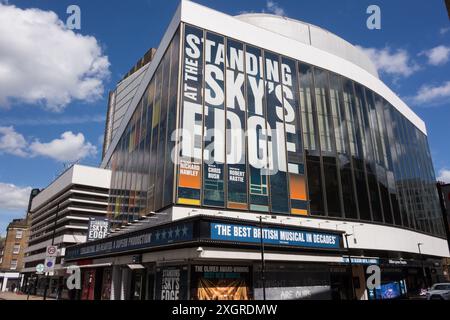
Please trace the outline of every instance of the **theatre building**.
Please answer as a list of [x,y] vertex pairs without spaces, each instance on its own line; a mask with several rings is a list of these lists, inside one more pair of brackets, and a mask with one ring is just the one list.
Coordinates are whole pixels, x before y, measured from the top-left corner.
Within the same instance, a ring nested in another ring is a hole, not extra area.
[[[65,264],[81,267],[82,285],[78,297],[82,299],[374,299],[395,298],[414,293],[442,278],[442,258],[449,256],[425,124],[400,98],[379,79],[375,66],[362,51],[330,32],[304,22],[267,14],[227,15],[188,1],[182,1],[150,62],[143,67],[137,87],[130,91],[129,104],[119,123],[106,123],[108,132],[102,167],[112,171],[108,213],[112,228],[108,238],[66,248]],[[367,269],[371,264],[381,268],[381,287],[372,291],[366,288]],[[108,107],[115,109],[115,100]]]

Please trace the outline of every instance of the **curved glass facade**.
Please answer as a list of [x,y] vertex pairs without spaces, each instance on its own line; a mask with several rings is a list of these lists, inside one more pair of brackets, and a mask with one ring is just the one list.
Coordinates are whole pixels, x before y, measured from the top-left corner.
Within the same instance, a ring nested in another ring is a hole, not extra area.
[[[182,33],[174,37],[109,162],[113,173],[109,214],[118,222],[129,221],[137,216],[175,204],[288,215],[315,216],[379,223],[412,229],[437,236],[444,236],[433,167],[426,136],[381,96],[351,79],[311,65],[191,26],[186,25]],[[176,141],[171,138],[176,128],[181,130]]]

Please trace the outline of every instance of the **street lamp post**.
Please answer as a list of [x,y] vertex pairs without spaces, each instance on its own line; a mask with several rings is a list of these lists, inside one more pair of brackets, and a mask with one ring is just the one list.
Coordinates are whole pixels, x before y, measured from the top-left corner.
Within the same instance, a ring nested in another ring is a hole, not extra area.
[[349,236],[352,236],[352,234],[350,234],[344,233],[345,243],[346,241],[346,247],[348,251],[349,266],[350,270],[350,275],[352,290],[352,300],[356,299],[356,295],[354,282],[353,277],[353,267],[351,259],[351,256],[349,248],[348,239]]
[[423,276],[424,278],[424,283],[427,288],[428,288],[428,283],[425,269],[423,255],[421,251],[421,246],[424,244],[422,243],[417,243],[419,253],[421,262]]
[[262,216],[260,216],[259,219],[260,239],[261,262],[261,274],[262,286],[263,296],[263,300],[266,300],[266,296],[265,279],[265,267],[264,250],[263,231]]

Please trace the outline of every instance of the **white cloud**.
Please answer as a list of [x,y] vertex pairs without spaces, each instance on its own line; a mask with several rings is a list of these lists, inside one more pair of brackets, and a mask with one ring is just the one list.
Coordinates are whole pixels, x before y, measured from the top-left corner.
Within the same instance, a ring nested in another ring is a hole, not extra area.
[[59,111],[72,101],[79,100],[91,102],[101,97],[104,91],[103,82],[109,77],[109,64],[108,57],[104,55],[95,37],[78,34],[66,28],[64,24],[54,12],[35,9],[21,9],[11,5],[0,4],[0,106],[8,107],[17,102],[43,105],[50,110]]
[[59,116],[55,117],[51,116],[37,117],[30,118],[8,117],[0,119],[0,125],[9,125],[32,126],[62,125],[84,124],[87,123],[104,123],[106,118],[104,114],[96,114],[92,115],[68,116]]
[[444,169],[439,170],[439,175],[438,173],[437,181],[443,182],[446,183],[450,183],[450,170],[448,169],[442,168]]
[[[260,12],[265,13],[269,13],[274,14],[280,16],[286,16],[285,10],[281,7],[279,5],[277,2],[271,0],[267,0],[266,2],[266,6],[263,8],[262,8]],[[239,15],[256,13],[253,10],[249,11],[243,10],[245,11],[239,11]]]
[[25,139],[22,134],[17,133],[12,126],[7,127],[0,127],[0,154],[5,153],[23,157],[27,155],[26,151],[27,143]]
[[420,88],[415,96],[411,98],[412,102],[417,105],[427,106],[438,105],[444,103],[448,103],[448,99],[450,98],[450,81],[446,81],[440,85],[424,85]]
[[370,48],[365,48],[358,46],[356,46],[366,53],[376,66],[379,72],[387,74],[396,77],[408,77],[421,68],[411,59],[410,54],[406,50],[402,49],[398,49],[394,50],[389,47],[386,47],[382,49]]
[[97,147],[86,140],[82,133],[75,134],[70,131],[63,132],[60,137],[49,142],[40,142],[39,140],[35,140],[31,143],[27,141],[23,135],[15,131],[16,130],[12,127],[0,127],[0,154],[5,153],[23,157],[32,157],[41,156],[48,157],[61,162],[70,162],[80,160],[87,157],[91,157],[97,155]]
[[13,184],[9,184],[0,182],[0,211],[13,210],[26,209],[28,205],[29,196],[31,191],[31,187],[19,187]]
[[450,27],[445,27],[440,29],[440,34],[443,35],[449,32],[450,31]]
[[104,140],[104,134],[100,134],[102,135],[99,135],[97,143],[99,144],[97,145],[103,146]]
[[450,47],[444,46],[445,45],[441,45],[436,47],[429,50],[423,51],[418,55],[425,55],[428,59],[428,63],[431,65],[437,66],[442,65],[448,62],[450,58]]
[[46,156],[62,162],[69,162],[76,161],[89,156],[95,156],[97,152],[97,148],[89,142],[85,141],[85,137],[82,133],[74,134],[70,131],[68,131],[63,133],[59,139],[55,139],[47,143],[42,143],[37,140],[31,143],[30,148],[32,156]]
[[273,1],[269,0],[266,3],[266,7],[267,11],[276,15],[283,16],[285,16],[285,12],[283,8],[278,5],[279,4]]

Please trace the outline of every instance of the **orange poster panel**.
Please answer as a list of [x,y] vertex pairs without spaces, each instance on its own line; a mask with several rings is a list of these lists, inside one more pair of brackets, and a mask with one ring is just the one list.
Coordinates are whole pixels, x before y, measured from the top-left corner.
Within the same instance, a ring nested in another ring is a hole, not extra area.
[[307,201],[306,191],[306,187],[305,180],[304,176],[300,175],[298,175],[290,174],[290,197],[291,199]]
[[179,186],[185,188],[200,189],[201,187],[201,179],[200,164],[198,163],[182,160],[180,161],[179,178]]
[[306,188],[306,183],[304,175],[290,174],[290,189],[291,209],[291,213],[297,215],[308,215],[308,209],[307,211],[308,206]]

